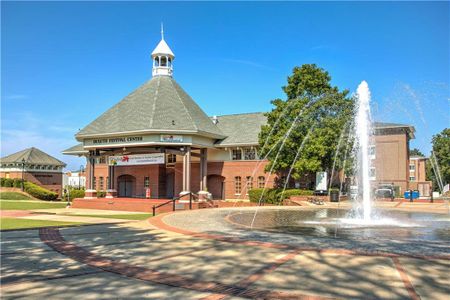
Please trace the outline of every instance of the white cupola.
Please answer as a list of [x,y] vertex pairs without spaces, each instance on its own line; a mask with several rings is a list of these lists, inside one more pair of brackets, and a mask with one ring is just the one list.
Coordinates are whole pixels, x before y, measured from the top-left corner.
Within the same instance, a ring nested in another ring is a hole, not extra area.
[[155,76],[172,76],[173,70],[173,61],[175,56],[167,44],[164,39],[163,25],[161,23],[161,40],[151,54],[153,62],[152,75]]

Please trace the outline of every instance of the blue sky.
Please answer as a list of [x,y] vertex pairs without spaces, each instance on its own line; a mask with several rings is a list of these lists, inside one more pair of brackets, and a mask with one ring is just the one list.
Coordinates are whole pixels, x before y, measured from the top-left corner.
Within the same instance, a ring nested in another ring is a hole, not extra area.
[[166,40],[175,54],[174,77],[209,115],[217,115],[271,110],[270,100],[284,95],[281,89],[294,66],[313,62],[329,71],[334,85],[354,91],[361,80],[366,80],[371,88],[374,119],[380,121],[406,123],[416,126],[416,139],[410,144],[429,154],[431,136],[450,125],[449,68],[449,2],[295,2],[231,2],[227,3],[199,2],[186,3],[130,2],[1,2],[1,88],[2,156],[27,147],[35,146],[67,162],[69,169],[77,169],[84,160],[61,155],[60,151],[76,143],[72,135],[151,77],[151,52],[160,39],[160,21],[164,22]]

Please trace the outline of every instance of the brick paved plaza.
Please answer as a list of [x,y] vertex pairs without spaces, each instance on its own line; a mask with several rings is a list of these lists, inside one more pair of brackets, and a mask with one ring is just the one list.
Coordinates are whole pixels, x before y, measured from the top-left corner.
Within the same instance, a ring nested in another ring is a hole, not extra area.
[[[289,238],[285,235],[271,234],[270,238],[263,232],[243,230],[228,222],[224,217],[232,213],[251,208],[234,208],[230,209],[208,209],[165,214],[143,221],[59,228],[46,228],[22,231],[11,231],[2,233],[2,297],[9,299],[20,297],[39,299],[46,298],[53,299],[77,297],[88,298],[223,299],[257,298],[270,299],[320,299],[341,298],[376,299],[445,299],[449,293],[450,280],[447,275],[450,265],[450,250],[447,242],[435,242],[427,247],[406,250],[402,247],[403,241],[392,241],[388,247],[381,239],[380,248],[373,241],[353,240],[331,242],[326,237],[303,237]],[[444,204],[437,204],[433,207],[427,206],[428,211],[443,211]],[[417,205],[409,210],[424,209]]]

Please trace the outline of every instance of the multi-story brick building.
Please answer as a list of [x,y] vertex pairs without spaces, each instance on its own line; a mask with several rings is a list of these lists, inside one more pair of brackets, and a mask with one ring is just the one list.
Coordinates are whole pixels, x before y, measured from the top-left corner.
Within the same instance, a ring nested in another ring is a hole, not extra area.
[[32,147],[4,157],[0,159],[0,177],[5,178],[17,178],[32,182],[49,190],[56,192],[61,196],[62,190],[62,179],[63,169],[66,165],[65,163],[36,148]]
[[426,165],[428,158],[420,156],[415,156],[410,157],[408,169],[408,173],[410,185],[409,188],[413,190],[418,190],[421,196],[430,196],[432,184],[431,181],[426,181]]
[[[267,161],[260,161],[257,154],[258,136],[262,125],[266,124],[266,118],[263,113],[253,113],[208,117],[189,95],[172,79],[174,54],[163,38],[152,53],[153,65],[153,78],[144,84],[100,116],[76,134],[76,139],[82,143],[62,152],[71,155],[82,155],[88,157],[87,172],[87,197],[94,197],[97,190],[106,190],[109,197],[145,197],[149,189],[151,198],[170,198],[187,192],[203,193],[210,192],[214,199],[246,198],[248,190],[255,187],[274,186],[275,174],[270,174],[264,171]],[[409,140],[414,137],[412,127],[393,124],[379,124],[380,131],[376,141],[380,143],[376,155],[383,161],[390,161],[391,167],[381,165],[386,171],[378,180],[394,182],[407,189],[408,175],[408,156]]]

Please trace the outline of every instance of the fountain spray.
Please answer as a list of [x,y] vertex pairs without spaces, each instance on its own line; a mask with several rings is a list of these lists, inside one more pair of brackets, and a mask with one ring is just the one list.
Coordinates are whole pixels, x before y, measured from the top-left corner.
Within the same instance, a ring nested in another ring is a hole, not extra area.
[[358,189],[362,190],[362,201],[363,217],[364,221],[369,221],[371,218],[372,203],[371,198],[370,175],[370,165],[369,148],[371,132],[370,105],[370,93],[368,85],[366,81],[362,81],[357,89],[358,109],[355,119],[355,127],[357,144],[358,164]]

